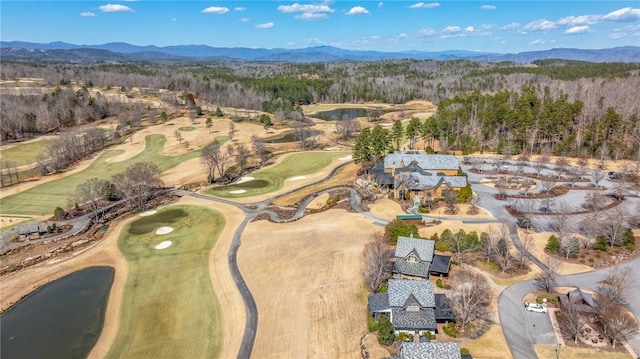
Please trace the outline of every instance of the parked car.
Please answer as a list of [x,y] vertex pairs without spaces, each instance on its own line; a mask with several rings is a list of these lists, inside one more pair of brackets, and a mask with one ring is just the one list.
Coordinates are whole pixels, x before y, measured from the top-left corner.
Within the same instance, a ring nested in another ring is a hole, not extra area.
[[525,302],[524,303],[525,309],[531,312],[544,313],[548,313],[548,308],[544,306],[535,303]]

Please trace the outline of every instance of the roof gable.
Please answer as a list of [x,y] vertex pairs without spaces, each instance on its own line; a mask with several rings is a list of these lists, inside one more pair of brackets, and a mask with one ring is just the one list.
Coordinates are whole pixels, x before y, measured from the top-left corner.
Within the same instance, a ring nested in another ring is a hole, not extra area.
[[456,157],[452,155],[430,154],[423,152],[408,152],[396,151],[386,155],[384,161],[384,167],[386,168],[401,167],[403,163],[408,165],[409,164],[417,166],[424,170],[457,170],[459,167],[459,163]]
[[434,251],[435,241],[426,239],[422,239],[409,237],[399,236],[397,242],[395,253],[395,258],[406,258],[413,251],[421,261],[432,261],[434,255]]
[[388,282],[388,288],[387,292],[389,297],[389,306],[399,308],[404,306],[412,295],[422,308],[435,308],[435,299],[432,281],[424,280],[413,280],[391,279]]
[[418,343],[406,342],[402,344],[400,351],[400,359],[427,359],[431,358],[444,359],[461,359],[460,347],[458,342],[422,342]]

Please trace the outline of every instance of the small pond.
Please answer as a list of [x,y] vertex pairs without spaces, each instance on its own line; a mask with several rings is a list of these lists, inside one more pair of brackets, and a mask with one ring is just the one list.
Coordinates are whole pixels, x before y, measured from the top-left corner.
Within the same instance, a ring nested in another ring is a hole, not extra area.
[[[310,116],[317,118],[328,121],[334,121],[341,120],[345,116],[351,118],[362,117],[366,117],[369,109],[363,108],[342,108],[326,111],[322,111]],[[380,113],[384,113],[388,111],[382,109],[375,109]]]
[[0,357],[8,359],[15,358],[85,358],[94,346],[102,330],[105,311],[111,286],[114,278],[114,269],[109,267],[94,267],[73,273],[44,286],[24,298],[0,315],[2,326],[2,334],[0,338]]
[[[275,138],[268,139],[264,140],[270,143],[287,143],[299,141],[297,140],[293,132],[288,132],[283,136]],[[310,137],[319,135],[322,133],[318,131],[312,131],[309,133]]]

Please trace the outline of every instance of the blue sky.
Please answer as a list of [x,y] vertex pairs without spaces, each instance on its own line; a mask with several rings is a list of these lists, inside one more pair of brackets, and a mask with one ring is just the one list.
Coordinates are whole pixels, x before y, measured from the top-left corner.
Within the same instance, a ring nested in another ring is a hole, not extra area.
[[631,45],[640,46],[640,1],[394,1],[330,1],[318,2],[296,1],[114,1],[2,1],[0,5],[0,38],[4,41],[52,42],[61,41],[78,44],[100,44],[110,42],[126,42],[138,45],[171,45],[204,44],[216,47],[300,48],[327,45],[348,49],[390,51],[418,50],[423,51],[463,50],[507,53],[565,47],[594,49]]

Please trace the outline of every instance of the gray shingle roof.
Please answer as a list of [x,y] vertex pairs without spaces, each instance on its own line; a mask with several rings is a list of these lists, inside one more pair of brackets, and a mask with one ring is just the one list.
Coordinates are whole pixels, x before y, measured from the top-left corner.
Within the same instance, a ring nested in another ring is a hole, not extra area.
[[438,322],[454,321],[455,319],[449,304],[449,301],[445,294],[435,294],[435,298],[436,306],[434,312],[437,323]]
[[392,309],[392,323],[395,330],[414,330],[423,331],[428,330],[435,331],[437,327],[434,312],[432,308],[423,309],[419,311],[406,311],[403,309],[398,308],[396,309]]
[[461,188],[467,186],[467,178],[463,176],[439,176],[431,173],[423,174],[416,172],[403,172],[396,178],[394,178],[394,188],[398,188],[398,186],[404,183],[410,190],[422,190],[431,188],[435,188],[446,183],[453,188]]
[[426,239],[415,238],[409,237],[399,236],[397,241],[397,245],[395,251],[395,257],[400,258],[404,258],[410,254],[414,250],[420,260],[425,261],[431,261],[434,255],[434,251],[435,241]]
[[389,297],[389,305],[392,307],[403,307],[411,294],[415,297],[422,308],[435,308],[435,299],[432,281],[414,280],[389,279],[387,292]]
[[430,267],[430,271],[435,273],[448,274],[450,269],[451,257],[449,256],[439,255],[435,254],[437,255],[434,255],[433,260]]
[[384,168],[401,167],[402,161],[406,167],[414,161],[415,161],[420,168],[427,170],[457,170],[459,167],[459,163],[455,156],[450,155],[427,154],[424,152],[417,153],[413,152],[408,152],[396,151],[385,156],[384,161]]
[[387,311],[390,309],[388,295],[388,293],[383,293],[379,294],[373,294],[368,296],[369,311],[372,313],[376,312]]
[[460,348],[459,343],[455,342],[422,342],[418,343],[410,342],[406,342],[401,345],[399,359],[461,359]]
[[424,278],[428,278],[429,276],[430,262],[426,261],[421,262],[417,263],[412,263],[408,262],[403,259],[397,259],[395,260],[393,272],[411,276],[415,276]]
[[461,188],[466,186],[467,184],[467,178],[464,176],[442,176],[443,180],[449,184],[452,188]]

